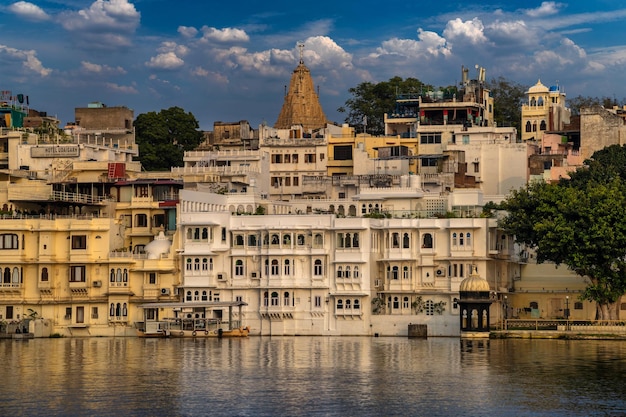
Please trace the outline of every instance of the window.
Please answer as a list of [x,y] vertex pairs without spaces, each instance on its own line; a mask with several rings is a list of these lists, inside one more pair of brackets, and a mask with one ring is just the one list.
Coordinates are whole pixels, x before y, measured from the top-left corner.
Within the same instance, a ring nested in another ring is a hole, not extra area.
[[403,307],[404,309],[408,309],[409,307],[409,298],[405,296],[404,298],[403,296]]
[[322,299],[321,296],[314,296],[314,307],[318,307],[317,308],[321,307],[322,303]]
[[271,275],[279,275],[279,264],[278,260],[274,259],[271,262]]
[[241,260],[237,260],[235,263],[235,275],[238,276],[243,276],[244,274],[244,270],[243,261]]
[[528,133],[532,131],[532,126],[530,121],[527,121],[526,125],[525,126],[525,131]]
[[404,266],[403,269],[403,279],[405,279],[405,280],[410,278],[410,271],[408,266]]
[[43,267],[41,271],[41,281],[44,282],[48,282],[49,280],[48,269],[47,267]]
[[271,306],[277,306],[279,305],[279,301],[278,292],[272,292],[271,295]]
[[71,248],[74,249],[86,249],[87,242],[87,238],[86,235],[75,235],[71,237]]
[[18,235],[16,234],[0,234],[0,249],[19,249],[19,242]]
[[343,301],[342,299],[338,299],[337,302],[337,310],[342,310],[343,308]]
[[76,323],[84,323],[84,308],[83,306],[80,306],[76,307]]
[[359,269],[357,265],[356,267],[355,265],[353,274],[354,278],[359,278]]
[[135,227],[148,227],[147,216],[146,214],[137,214],[135,217]]
[[314,154],[305,154],[305,163],[315,163],[316,161],[316,155]]
[[440,132],[438,133],[426,133],[420,134],[420,143],[423,144],[441,144],[441,134]]
[[295,176],[294,178],[293,176],[293,186],[299,186],[299,177]]
[[98,319],[99,314],[98,307],[92,307],[91,314],[91,318],[94,319]]
[[545,120],[542,120],[540,124],[540,129],[541,131],[545,131],[546,129],[546,124]]
[[360,303],[358,299],[354,299],[353,305],[353,309],[355,310],[359,310],[360,308]]
[[429,233],[427,233],[423,235],[422,244],[422,248],[426,248],[431,249],[433,248],[433,239],[431,234]]
[[147,197],[150,195],[148,194],[149,190],[148,185],[139,185],[135,187],[136,196],[139,197]]
[[438,159],[436,158],[422,158],[421,161],[421,166],[424,167],[437,167],[438,165]]
[[410,240],[409,235],[408,233],[404,233],[403,238],[403,248],[406,249],[410,248]]
[[284,261],[284,275],[291,275],[291,268],[290,259],[289,261],[288,259]]
[[288,292],[284,292],[284,296],[283,305],[286,306],[290,306],[290,293]]
[[352,152],[352,145],[338,145],[333,147],[334,160],[351,160],[353,159]]
[[148,283],[153,285],[157,283],[157,274],[154,272],[150,272],[149,274],[149,278]]
[[192,269],[192,260],[191,258],[187,258],[186,261],[186,265],[185,269],[188,271],[191,271]]
[[322,261],[320,259],[316,259],[314,262],[314,275],[317,276],[321,276],[323,273]]
[[256,247],[258,244],[258,240],[256,235],[248,235],[248,246],[251,247]]
[[86,282],[85,269],[87,268],[84,266],[71,266],[70,269],[70,282]]
[[235,238],[235,246],[239,247],[244,246],[244,239],[243,235],[236,235]]
[[339,278],[343,278],[343,271],[342,266],[338,266],[337,269],[337,273],[336,277]]
[[392,248],[399,248],[399,235],[397,232],[393,232],[395,233],[392,233]]

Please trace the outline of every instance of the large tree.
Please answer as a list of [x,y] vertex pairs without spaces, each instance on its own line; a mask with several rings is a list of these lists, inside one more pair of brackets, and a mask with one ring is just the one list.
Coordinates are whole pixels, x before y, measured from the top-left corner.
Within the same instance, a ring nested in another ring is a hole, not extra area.
[[349,89],[349,93],[352,95],[338,111],[342,113],[347,113],[345,122],[353,126],[357,127],[357,131],[362,131],[366,121],[366,126],[367,132],[376,135],[380,135],[384,134],[384,114],[393,110],[395,106],[396,99],[399,94],[418,93],[424,91],[432,90],[432,86],[424,84],[420,80],[413,78],[402,79],[401,77],[396,76],[387,81],[376,83],[364,82],[354,87]]
[[494,120],[498,126],[511,126],[516,127],[518,132],[521,132],[521,106],[526,96],[526,88],[520,84],[500,76],[500,77],[491,79],[486,85],[491,91],[494,101]]
[[597,317],[604,320],[618,319],[617,301],[626,293],[626,163],[626,147],[614,145],[596,153],[585,162],[585,166],[572,173],[569,179],[563,179],[557,183],[534,182],[522,189],[515,191],[501,204],[501,208],[507,211],[507,215],[501,222],[501,226],[509,233],[515,235],[516,241],[536,250],[537,262],[551,262],[565,265],[588,282],[581,298],[597,303]]
[[174,166],[182,166],[184,151],[193,150],[202,142],[203,134],[199,129],[199,124],[193,114],[185,111],[179,107],[171,107],[157,112],[150,112],[138,115],[134,123],[136,138],[140,154],[139,158],[144,169],[149,171],[168,170]]
[[581,108],[596,106],[602,106],[609,109],[615,106],[621,106],[626,103],[626,99],[622,99],[619,103],[615,98],[611,98],[606,96],[601,98],[597,97],[583,96],[579,95],[572,98],[568,98],[566,101],[569,108],[570,108],[573,115],[579,115]]

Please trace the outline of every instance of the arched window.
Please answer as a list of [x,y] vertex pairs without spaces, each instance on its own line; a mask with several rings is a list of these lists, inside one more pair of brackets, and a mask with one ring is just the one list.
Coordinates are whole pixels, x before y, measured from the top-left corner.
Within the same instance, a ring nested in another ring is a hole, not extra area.
[[347,278],[351,278],[351,271],[350,266],[346,266],[345,271],[344,277]]
[[346,248],[350,248],[351,246],[351,235],[350,233],[346,233],[345,236],[344,247]]
[[191,271],[192,269],[192,260],[191,258],[187,258],[186,261],[186,269],[187,271]]
[[207,258],[203,258],[202,261],[202,271],[208,271],[208,260]]
[[42,282],[46,282],[49,280],[48,269],[47,267],[43,267],[41,271],[41,280]]
[[201,299],[202,301],[206,301],[208,300],[207,291],[205,290],[203,291],[202,292]]
[[470,233],[466,233],[466,244],[467,246],[471,246],[471,235]]
[[128,269],[124,269],[123,272],[123,279],[122,277],[123,282],[127,283],[128,281]]
[[115,312],[115,316],[117,317],[121,317],[121,303],[117,303],[116,305]]
[[269,261],[267,258],[264,262],[265,266],[265,275],[269,275]]
[[337,278],[343,278],[343,271],[342,266],[338,266],[337,269]]
[[199,258],[195,258],[194,261],[194,271],[199,271],[200,269],[200,260]]
[[409,299],[406,295],[404,298],[403,296],[403,309],[405,309],[409,308]]
[[303,246],[305,243],[305,236],[302,234],[298,234],[297,237],[297,245],[299,246]]
[[534,98],[531,98],[530,103],[531,106],[536,106],[537,103],[536,98],[532,97]]
[[274,306],[278,306],[279,304],[278,292],[272,292],[271,297],[271,305]]
[[359,310],[360,308],[360,304],[358,299],[354,299],[353,305],[353,309],[355,310]]
[[391,279],[396,280],[400,279],[399,278],[399,270],[398,266],[393,266],[392,270]]
[[266,291],[265,290],[263,298],[264,300],[264,306],[267,307],[269,302],[268,296],[268,292]]
[[123,317],[127,317],[128,315],[127,304],[125,303],[123,303],[122,310],[122,315]]
[[422,247],[424,248],[431,249],[433,248],[433,239],[431,234],[429,233],[427,233],[423,235]]
[[410,240],[409,235],[408,233],[404,233],[403,238],[403,248],[407,249],[410,248]]
[[540,131],[545,131],[547,127],[546,124],[545,120],[542,120],[540,124]]
[[343,301],[342,299],[338,299],[337,302],[337,308],[338,310],[342,310],[343,308]]
[[399,309],[399,299],[397,296],[393,298],[393,309]]
[[115,316],[115,307],[114,303],[111,303],[110,305],[110,309],[109,314],[111,317]]
[[284,292],[284,296],[283,305],[286,306],[290,306],[290,293],[288,292]]
[[530,121],[527,121],[526,125],[525,126],[525,131],[527,132],[531,132],[532,130],[532,126]]
[[248,236],[248,246],[251,247],[256,247],[257,245],[257,236],[253,234]]
[[460,233],[459,236],[459,245],[462,246],[464,245],[464,233]]
[[271,239],[271,244],[274,245],[279,245],[280,242],[279,237],[277,234],[272,234]]
[[12,283],[15,284],[19,284],[20,282],[20,272],[19,268],[15,267],[13,269]]
[[539,97],[537,101],[537,105],[539,106],[543,106],[544,102],[543,97]]
[[314,275],[317,276],[321,276],[323,275],[323,271],[322,262],[320,259],[316,259],[314,262]]
[[239,234],[235,236],[235,246],[243,246],[244,244],[244,239],[243,235],[239,235]]
[[192,238],[192,228],[188,228],[187,231],[187,232],[186,236],[187,240],[191,240]]
[[358,266],[356,266],[354,267],[353,276],[355,278],[359,278],[359,270]]
[[110,282],[113,283],[115,282],[115,278],[116,274],[115,275],[115,270],[112,268],[110,271]]
[[208,230],[207,228],[203,228],[202,231],[202,238],[203,240],[207,240],[208,238]]
[[452,234],[452,244],[453,246],[457,246],[457,234],[456,232]]
[[284,275],[291,275],[291,264],[289,259],[285,259],[287,260],[284,260]]
[[191,291],[187,291],[186,294],[186,301],[192,301],[192,293]]
[[235,275],[238,276],[243,276],[244,274],[244,270],[243,261],[241,260],[236,260],[235,263]]
[[195,292],[194,290],[194,295],[193,300],[195,301],[199,301],[200,298],[199,297],[200,295],[198,290],[196,290]]
[[532,129],[533,132],[536,132],[537,130],[537,126],[536,122],[533,122]]
[[409,279],[410,277],[410,271],[408,266],[403,266],[403,279]]
[[122,272],[121,268],[118,268],[116,272],[116,281],[118,282],[122,282]]
[[345,307],[346,309],[350,309],[351,308],[350,299],[346,299],[345,302]]
[[271,262],[271,275],[279,275],[279,264],[278,260],[274,259]]
[[199,240],[200,238],[200,228],[195,228],[194,231],[194,240]]
[[283,245],[288,247],[291,246],[291,236],[290,234],[286,234],[284,235],[283,236]]
[[357,248],[359,248],[359,235],[358,233],[354,233],[352,243],[352,247]]
[[318,234],[320,233],[316,234],[314,238],[314,242],[317,247],[319,247],[323,245],[323,238],[322,234]]
[[393,232],[395,233],[392,233],[392,248],[399,248],[399,235],[397,232]]

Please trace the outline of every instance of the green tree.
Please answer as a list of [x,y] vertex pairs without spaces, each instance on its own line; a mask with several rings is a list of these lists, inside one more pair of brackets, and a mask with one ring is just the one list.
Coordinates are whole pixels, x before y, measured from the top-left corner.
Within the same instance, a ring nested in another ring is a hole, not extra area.
[[603,320],[618,319],[617,302],[626,291],[626,167],[626,147],[614,145],[597,152],[567,179],[563,179],[557,183],[534,182],[522,189],[513,192],[500,206],[508,212],[500,225],[509,233],[515,235],[516,241],[536,250],[537,262],[551,262],[564,265],[586,280],[587,286],[581,298],[597,302],[597,317]]
[[181,107],[172,107],[157,112],[149,112],[138,116],[134,122],[136,138],[136,142],[139,147],[139,158],[144,169],[149,171],[168,170],[174,166],[182,166],[184,151],[193,150],[202,142],[203,134],[199,129],[199,123],[191,112],[185,112]]
[[512,126],[516,128],[518,132],[521,132],[521,106],[526,96],[526,89],[520,84],[500,76],[500,77],[491,79],[486,85],[491,91],[494,101],[494,120],[498,126]]
[[602,106],[608,109],[613,108],[613,106],[622,106],[626,103],[626,99],[622,99],[619,103],[615,98],[611,98],[606,96],[600,98],[596,97],[584,96],[578,95],[578,96],[571,98],[566,99],[567,105],[570,109],[573,115],[580,115],[580,109],[595,106]]
[[384,114],[393,110],[395,106],[396,97],[400,94],[419,93],[423,91],[432,90],[432,86],[427,85],[414,78],[401,79],[403,78],[396,76],[387,81],[376,83],[364,82],[348,90],[352,96],[337,111],[341,113],[347,113],[345,122],[357,128],[357,132],[363,132],[364,120],[366,119],[366,124],[367,132],[373,135],[384,135]]

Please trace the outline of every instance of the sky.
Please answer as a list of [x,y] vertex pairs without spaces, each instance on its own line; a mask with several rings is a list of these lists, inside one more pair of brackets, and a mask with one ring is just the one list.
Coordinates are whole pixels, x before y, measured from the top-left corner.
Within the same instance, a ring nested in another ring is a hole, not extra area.
[[194,114],[202,130],[212,130],[214,121],[231,122],[246,120],[256,129],[262,122],[272,126],[277,120],[292,73],[300,59],[299,43],[304,43],[303,60],[311,72],[326,116],[332,122],[342,123],[346,115],[337,111],[351,96],[348,90],[363,82],[379,83],[396,76],[416,78],[427,84],[443,87],[460,83],[462,66],[470,68],[470,78],[476,78],[475,65],[485,68],[487,81],[500,76],[529,88],[539,80],[547,86],[559,84],[568,96],[612,97],[621,102],[626,95],[626,4],[615,0],[567,1],[502,0],[498,1],[416,1],[318,0],[311,2],[284,1],[134,0],[40,0],[24,1],[2,0],[0,7],[0,90],[28,96],[30,107],[58,117],[63,125],[74,120],[74,109],[95,102],[131,108],[136,115],[177,106]]

